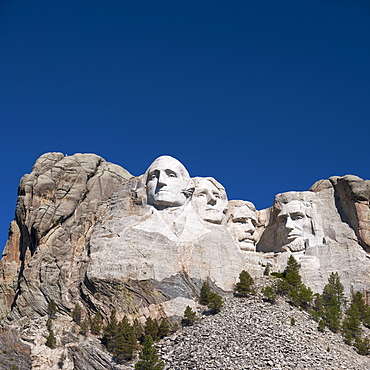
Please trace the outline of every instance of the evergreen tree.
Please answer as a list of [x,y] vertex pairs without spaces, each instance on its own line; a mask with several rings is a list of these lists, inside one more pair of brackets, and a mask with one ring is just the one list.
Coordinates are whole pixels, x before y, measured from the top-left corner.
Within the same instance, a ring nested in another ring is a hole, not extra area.
[[184,326],[188,326],[193,325],[196,320],[196,312],[192,310],[193,309],[189,306],[187,306],[184,312],[184,320],[183,318],[182,323]]
[[55,318],[57,310],[56,304],[54,300],[53,299],[49,301],[48,304],[47,312],[50,318],[51,317],[53,319]]
[[368,355],[369,353],[370,346],[370,342],[368,338],[366,337],[363,341],[361,338],[357,337],[356,337],[354,346],[356,347],[358,353],[362,355]]
[[352,301],[348,309],[346,310],[345,317],[342,324],[343,332],[343,334],[348,345],[352,343],[352,339],[356,339],[356,338],[361,336],[360,319],[360,314],[357,307],[356,303]]
[[216,314],[216,313],[220,312],[221,309],[223,305],[223,301],[221,296],[218,294],[214,292],[211,292],[209,297],[209,301],[207,305],[207,306],[209,309],[211,314]]
[[76,304],[73,311],[72,310],[72,315],[73,321],[74,321],[79,325],[81,324],[82,314],[82,310],[80,305],[78,304],[80,303],[76,303]]
[[145,335],[146,336],[150,335],[152,338],[152,339],[156,341],[158,338],[158,334],[159,328],[158,321],[155,319],[150,318],[152,317],[148,317],[146,320],[144,329]]
[[345,303],[344,288],[340,281],[338,273],[331,273],[327,283],[324,288],[322,296],[324,311],[324,315],[323,315],[326,325],[333,331],[338,331],[340,328],[340,322],[342,314],[341,308]]
[[247,271],[243,270],[239,275],[239,281],[236,285],[235,290],[239,296],[246,297],[250,293],[254,292],[254,290],[252,287],[254,283],[253,279]]
[[162,318],[159,325],[158,330],[158,335],[159,339],[161,339],[169,335],[170,331],[170,325],[167,319],[166,318]]
[[291,272],[298,272],[300,267],[298,263],[294,257],[292,256],[294,255],[290,255],[290,257],[289,257],[285,271],[285,274],[287,274]]
[[359,312],[360,318],[360,319],[363,323],[365,326],[370,327],[370,307],[366,304],[364,300],[361,292],[357,291],[356,293],[352,292],[352,302],[356,305]]
[[288,281],[287,281],[283,278],[279,278],[276,283],[276,292],[280,295],[284,296],[288,295],[292,288]]
[[299,271],[288,271],[285,276],[285,280],[289,283],[292,288],[296,288],[302,285],[302,280],[300,274],[297,272]]
[[209,284],[206,280],[201,287],[199,303],[203,305],[208,305],[211,293],[211,289]]
[[45,345],[49,347],[50,348],[54,349],[56,345],[56,338],[52,329],[49,332],[49,334],[46,340],[46,341]]
[[276,302],[277,296],[273,287],[272,286],[268,286],[263,288],[262,287],[261,291],[267,301],[274,304]]
[[323,305],[325,306],[329,304],[334,298],[340,308],[346,303],[346,300],[344,294],[344,288],[340,281],[340,279],[338,273],[336,272],[337,273],[332,273],[329,277],[327,285],[325,285],[322,296],[323,300]]
[[100,312],[96,312],[96,313],[92,319],[90,321],[90,328],[91,332],[95,335],[99,335],[101,333],[103,322],[103,318]]
[[119,322],[118,326],[118,330],[115,336],[112,341],[110,346],[115,359],[118,363],[122,363],[125,361],[132,359],[134,350],[137,348],[137,341],[135,333],[133,328],[130,324],[126,316]]
[[144,340],[144,334],[142,326],[136,317],[133,322],[133,327],[136,338],[141,342]]
[[164,363],[160,360],[158,356],[157,351],[153,344],[153,340],[149,334],[145,340],[143,344],[142,350],[139,355],[139,361],[135,365],[135,370],[162,370],[164,367]]
[[115,338],[118,332],[118,324],[116,316],[116,311],[112,310],[109,321],[103,332],[102,342],[111,353],[111,348],[110,343],[112,342],[113,338]]
[[89,321],[90,320],[86,319],[80,324],[80,328],[79,333],[85,336],[86,336],[89,330]]
[[46,326],[48,331],[50,331],[52,328],[52,320],[49,316],[46,322]]
[[264,270],[263,276],[264,275],[265,276],[269,276],[270,274],[270,266],[267,264]]

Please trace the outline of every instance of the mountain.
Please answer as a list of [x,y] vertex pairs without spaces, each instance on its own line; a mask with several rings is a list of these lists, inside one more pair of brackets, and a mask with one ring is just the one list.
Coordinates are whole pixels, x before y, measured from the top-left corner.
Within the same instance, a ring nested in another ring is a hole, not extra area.
[[[266,210],[256,210],[251,202],[227,199],[226,189],[213,178],[191,178],[183,164],[169,156],[158,157],[141,176],[135,177],[118,165],[113,164],[94,154],[76,154],[68,157],[60,153],[46,153],[37,160],[30,174],[24,175],[19,185],[15,219],[10,225],[8,238],[0,265],[0,313],[3,318],[0,339],[4,350],[2,363],[10,364],[10,358],[16,358],[25,370],[32,367],[41,369],[58,368],[58,361],[64,357],[64,369],[115,368],[111,355],[102,348],[96,336],[82,337],[73,325],[72,314],[77,304],[81,309],[82,320],[92,318],[98,311],[106,323],[114,309],[119,320],[125,315],[132,321],[135,317],[143,324],[148,317],[160,319],[166,316],[172,323],[179,322],[187,305],[196,309],[200,289],[204,281],[208,281],[214,290],[223,295],[232,290],[241,271],[246,269],[255,279],[261,279],[266,265],[273,271],[284,271],[289,255],[294,255],[301,267],[300,271],[304,283],[320,294],[332,272],[338,272],[348,297],[352,288],[361,292],[368,302],[370,294],[370,181],[351,175],[317,181],[309,191],[278,194],[273,205]],[[57,316],[53,323],[58,345],[53,350],[45,346],[47,333],[46,322],[51,303],[56,306]]]

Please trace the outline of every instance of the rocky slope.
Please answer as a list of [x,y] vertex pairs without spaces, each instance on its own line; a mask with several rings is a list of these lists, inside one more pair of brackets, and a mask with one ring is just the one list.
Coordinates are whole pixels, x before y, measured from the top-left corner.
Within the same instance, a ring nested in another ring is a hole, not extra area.
[[[317,330],[317,323],[309,317],[307,313],[296,308],[281,300],[274,305],[263,301],[261,295],[249,298],[237,298],[230,296],[225,299],[225,305],[218,315],[204,317],[192,327],[187,327],[162,341],[158,346],[158,350],[168,369],[174,370],[187,369],[201,370],[222,369],[238,370],[247,369],[331,369],[335,370],[344,369],[362,370],[370,368],[370,358],[356,353],[354,349],[345,344],[341,335],[326,330],[323,334]],[[292,316],[296,320],[294,326],[290,325]]]

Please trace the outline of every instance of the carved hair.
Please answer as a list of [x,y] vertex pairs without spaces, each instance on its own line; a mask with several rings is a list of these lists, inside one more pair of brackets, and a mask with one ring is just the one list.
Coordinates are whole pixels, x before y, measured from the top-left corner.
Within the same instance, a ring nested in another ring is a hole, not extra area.
[[217,189],[219,192],[220,190],[221,198],[223,199],[227,199],[226,191],[225,189],[218,181],[211,177],[196,177],[192,179],[196,188],[198,187],[202,180],[207,180],[213,184]]
[[304,206],[305,213],[307,217],[312,218],[313,214],[312,212],[314,200],[316,199],[316,194],[312,192],[300,192],[290,191],[292,192],[281,193],[276,195],[273,207],[275,218],[282,211],[283,205],[287,204],[293,201],[297,201],[301,202]]
[[253,203],[249,201],[237,200],[230,200],[228,203],[228,211],[226,217],[226,222],[229,222],[233,217],[233,211],[235,208],[248,207],[252,212],[256,212],[256,209]]

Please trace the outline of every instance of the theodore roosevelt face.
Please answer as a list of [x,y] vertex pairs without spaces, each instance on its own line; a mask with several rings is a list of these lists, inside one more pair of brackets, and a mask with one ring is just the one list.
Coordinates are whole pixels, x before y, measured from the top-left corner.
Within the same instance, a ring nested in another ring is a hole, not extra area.
[[255,251],[256,236],[255,234],[257,221],[255,208],[252,204],[248,202],[238,201],[229,201],[229,215],[227,225],[228,230],[233,238],[242,250],[249,251]]
[[163,209],[169,207],[178,207],[184,205],[189,197],[186,194],[186,188],[190,180],[190,176],[184,166],[175,158],[168,156],[161,156],[152,163],[147,171],[146,181],[147,193],[147,202],[158,209]]

